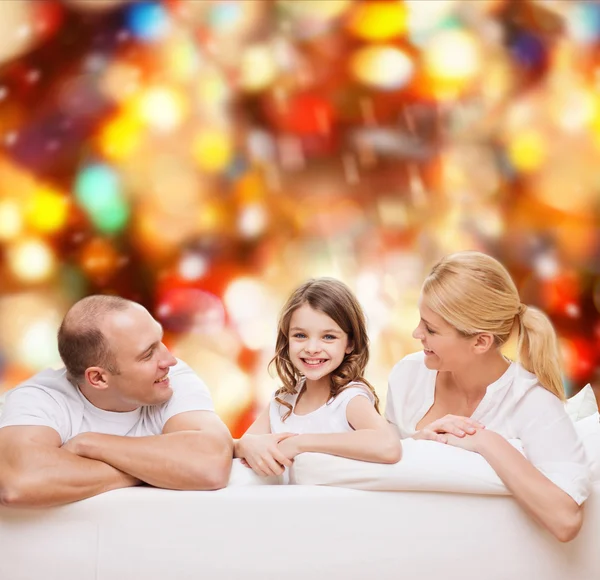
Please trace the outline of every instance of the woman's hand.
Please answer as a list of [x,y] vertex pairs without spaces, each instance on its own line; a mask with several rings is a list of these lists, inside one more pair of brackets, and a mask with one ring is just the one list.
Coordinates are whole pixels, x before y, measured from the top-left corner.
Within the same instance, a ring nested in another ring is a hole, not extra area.
[[426,426],[413,435],[412,439],[423,439],[437,441],[443,443],[449,443],[449,435],[459,438],[475,434],[477,430],[485,429],[485,426],[477,421],[467,417],[451,415],[447,415]]
[[279,442],[278,447],[280,451],[286,458],[292,462],[296,456],[302,452],[299,445],[302,435],[298,435],[298,436],[286,439]]
[[261,476],[274,476],[281,475],[284,470],[284,466],[291,466],[292,462],[279,448],[277,444],[297,434],[291,433],[259,434],[250,434],[246,433],[238,442],[238,456],[242,458],[242,462],[249,467],[256,473]]

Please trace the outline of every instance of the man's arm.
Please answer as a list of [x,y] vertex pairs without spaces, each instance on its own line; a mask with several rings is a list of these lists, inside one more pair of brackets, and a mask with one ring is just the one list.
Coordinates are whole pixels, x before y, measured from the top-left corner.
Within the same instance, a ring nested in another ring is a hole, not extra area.
[[213,411],[188,411],[171,417],[165,424],[162,435],[141,437],[128,437],[90,433],[81,434],[67,443],[66,447],[80,456],[105,462],[112,466],[156,487],[181,490],[213,490],[225,487],[229,479],[233,453],[233,443],[230,433],[219,417]]
[[140,481],[108,464],[98,461],[80,457],[62,448],[59,433],[50,427],[36,426],[11,426],[0,429],[0,504],[8,506],[23,507],[44,507],[64,504],[83,499],[114,489],[138,485]]

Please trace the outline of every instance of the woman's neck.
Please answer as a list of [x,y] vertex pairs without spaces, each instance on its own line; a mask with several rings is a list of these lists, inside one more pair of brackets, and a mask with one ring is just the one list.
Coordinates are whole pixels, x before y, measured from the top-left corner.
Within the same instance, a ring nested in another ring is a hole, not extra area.
[[446,387],[463,396],[467,401],[482,398],[485,394],[487,387],[499,379],[506,371],[510,367],[510,363],[498,350],[480,357],[463,369],[446,372]]

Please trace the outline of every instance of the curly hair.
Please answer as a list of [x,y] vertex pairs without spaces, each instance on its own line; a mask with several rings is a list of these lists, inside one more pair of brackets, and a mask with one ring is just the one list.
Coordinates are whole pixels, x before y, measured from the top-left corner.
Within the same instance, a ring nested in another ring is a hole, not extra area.
[[369,344],[364,313],[357,299],[348,287],[340,281],[332,278],[320,278],[309,280],[296,289],[289,298],[281,311],[278,326],[275,355],[268,366],[274,366],[279,377],[283,384],[275,393],[275,400],[288,409],[282,420],[286,420],[292,412],[292,406],[280,396],[287,394],[297,394],[297,386],[303,374],[291,362],[289,351],[289,328],[292,315],[297,309],[306,304],[330,317],[347,335],[349,343],[353,344],[352,352],[345,354],[343,361],[330,375],[330,401],[340,394],[351,382],[358,381],[364,383],[373,395],[376,409],[379,413],[379,399],[373,387],[363,376],[369,357]]

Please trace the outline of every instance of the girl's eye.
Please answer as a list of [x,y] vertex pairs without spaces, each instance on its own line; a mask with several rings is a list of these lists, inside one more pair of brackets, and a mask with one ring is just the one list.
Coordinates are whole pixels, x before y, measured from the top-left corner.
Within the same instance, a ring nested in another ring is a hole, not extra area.
[[305,335],[302,333],[295,333],[293,336],[293,338],[297,338],[300,339],[305,338]]
[[330,334],[324,336],[325,340],[334,340],[338,337],[332,335],[328,335]]

